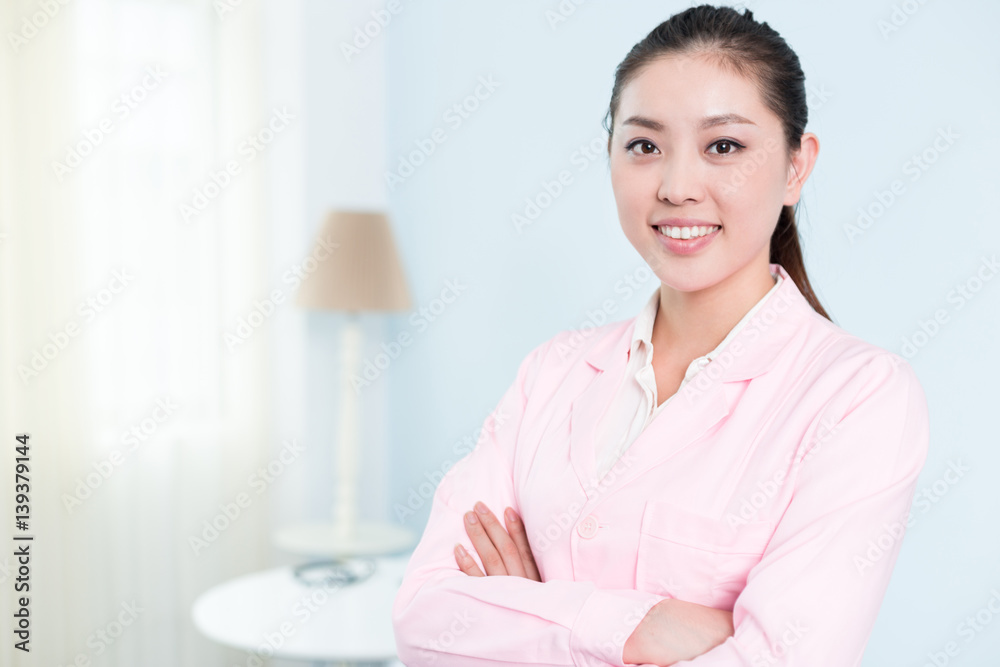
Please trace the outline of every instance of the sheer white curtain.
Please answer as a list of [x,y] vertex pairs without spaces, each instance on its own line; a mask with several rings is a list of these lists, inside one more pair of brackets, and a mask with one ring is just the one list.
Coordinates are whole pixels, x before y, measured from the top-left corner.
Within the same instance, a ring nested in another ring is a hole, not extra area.
[[[229,3],[236,9],[221,17],[211,0],[163,1],[91,0],[3,1],[0,10],[4,38],[0,84],[0,521],[0,636],[0,664],[69,665],[81,655],[96,665],[199,665],[236,663],[238,658],[204,640],[192,627],[189,607],[198,594],[215,583],[268,565],[266,496],[256,497],[247,481],[271,451],[266,369],[267,326],[256,328],[236,345],[226,341],[269,288],[265,273],[264,158],[244,142],[267,127],[274,111],[261,105],[260,10],[255,2]],[[12,649],[12,566],[14,436],[31,433],[31,654]],[[239,493],[249,493],[249,507],[234,504]]]

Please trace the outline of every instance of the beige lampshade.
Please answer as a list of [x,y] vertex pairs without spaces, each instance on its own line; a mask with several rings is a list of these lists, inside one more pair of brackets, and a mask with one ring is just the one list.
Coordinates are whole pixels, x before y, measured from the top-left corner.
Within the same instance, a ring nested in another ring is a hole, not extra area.
[[350,211],[336,210],[328,214],[317,236],[312,257],[325,259],[318,261],[318,268],[304,280],[297,294],[296,303],[309,308],[335,310],[410,310],[411,304],[410,295],[387,216],[379,212]]

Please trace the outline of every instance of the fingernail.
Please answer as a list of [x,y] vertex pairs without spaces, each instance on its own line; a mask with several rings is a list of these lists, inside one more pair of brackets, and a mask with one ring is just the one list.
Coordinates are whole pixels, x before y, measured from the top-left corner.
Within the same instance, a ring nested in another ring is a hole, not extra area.
[[475,507],[476,511],[485,516],[489,511],[486,505],[480,501],[476,502]]
[[509,522],[516,522],[517,518],[516,515],[512,509],[508,508],[505,513],[506,516]]
[[474,524],[478,522],[478,518],[476,517],[475,513],[471,512],[467,512],[465,516],[466,516],[466,521],[470,524]]
[[463,546],[459,543],[455,543],[455,552],[459,557],[463,557],[467,554],[466,553]]

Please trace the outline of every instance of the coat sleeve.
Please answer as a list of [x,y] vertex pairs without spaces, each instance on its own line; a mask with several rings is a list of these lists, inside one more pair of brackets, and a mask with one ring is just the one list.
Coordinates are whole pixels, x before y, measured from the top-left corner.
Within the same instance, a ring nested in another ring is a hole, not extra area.
[[808,438],[797,453],[792,497],[761,560],[750,572],[744,589],[733,605],[734,635],[715,648],[691,660],[674,663],[676,667],[856,667],[861,661],[901,547],[918,478],[929,450],[929,424],[925,395],[910,364],[895,354],[885,352],[868,362],[848,384],[850,396],[834,408],[840,416],[832,428]]
[[409,561],[392,607],[392,621],[398,656],[407,667],[495,667],[506,665],[625,667],[622,658],[625,641],[653,605],[665,597],[631,589],[599,589],[593,582],[566,580],[535,581],[515,576],[469,576],[459,569],[454,556],[453,546],[460,541],[484,573],[485,569],[464,528],[463,515],[481,499],[500,520],[507,505],[521,513],[514,494],[512,470],[513,455],[528,396],[551,340],[536,347],[520,365],[516,378],[485,425],[474,449],[446,472],[435,491],[426,528]]

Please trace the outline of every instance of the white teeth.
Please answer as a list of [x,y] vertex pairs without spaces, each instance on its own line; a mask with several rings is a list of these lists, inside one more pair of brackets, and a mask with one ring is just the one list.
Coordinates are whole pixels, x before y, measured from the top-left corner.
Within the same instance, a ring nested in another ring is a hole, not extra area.
[[721,226],[714,226],[675,227],[657,227],[660,233],[675,239],[684,239],[695,238],[707,235],[721,228]]

